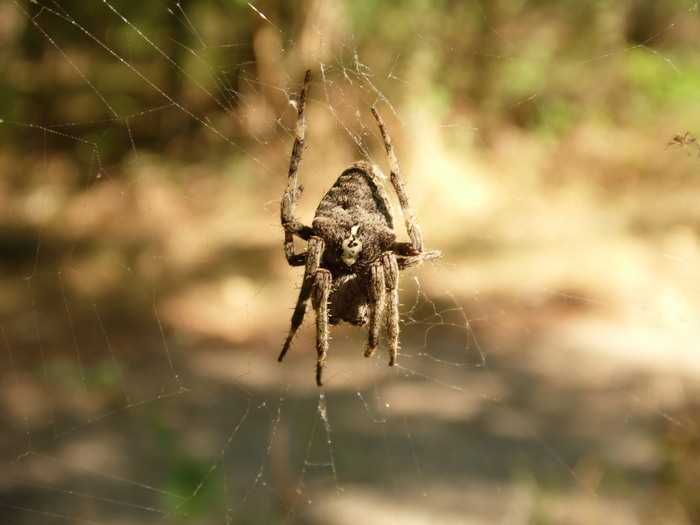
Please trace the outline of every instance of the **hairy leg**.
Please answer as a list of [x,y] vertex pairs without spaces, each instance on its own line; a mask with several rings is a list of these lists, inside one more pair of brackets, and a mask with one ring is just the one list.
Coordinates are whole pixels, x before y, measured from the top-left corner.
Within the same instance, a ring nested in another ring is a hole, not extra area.
[[293,237],[296,235],[305,240],[309,239],[313,232],[312,228],[304,225],[294,217],[295,206],[300,197],[304,186],[297,187],[297,174],[304,147],[304,140],[306,127],[305,114],[306,99],[310,77],[310,69],[306,73],[298,105],[297,123],[295,129],[295,140],[292,151],[286,189],[281,201],[280,210],[281,222],[285,232],[284,248],[288,263],[293,266],[299,266],[305,263],[305,254],[296,254]]
[[387,336],[389,344],[390,356],[389,366],[394,366],[396,362],[399,346],[399,313],[398,309],[399,303],[398,291],[399,277],[399,269],[396,255],[392,252],[388,252],[382,255],[382,264],[385,275],[387,319]]
[[332,284],[332,279],[331,272],[325,269],[320,269],[316,271],[314,289],[312,299],[313,306],[316,312],[316,326],[317,330],[316,339],[317,357],[316,381],[318,386],[322,386],[322,374],[328,350],[329,342],[329,322],[328,302]]
[[407,256],[397,255],[397,260],[400,271],[401,270],[418,265],[424,262],[431,262],[439,260],[442,256],[442,252],[439,250],[423,251],[420,254],[412,256]]
[[376,120],[383,138],[387,154],[389,158],[390,172],[390,179],[398,198],[405,221],[406,228],[410,238],[413,250],[411,255],[415,255],[423,251],[423,244],[421,232],[409,203],[399,169],[397,158],[395,154],[391,140],[386,129],[383,121],[376,108],[372,106],[371,110]]
[[370,270],[369,297],[370,319],[368,339],[368,345],[364,355],[369,358],[378,346],[380,334],[382,317],[385,306],[386,290],[384,268],[380,262],[371,265]]
[[319,269],[322,255],[324,250],[324,243],[322,239],[318,237],[310,237],[308,245],[304,276],[297,302],[292,316],[291,327],[278,360],[281,362],[286,354],[298,329],[303,321],[306,311],[309,299],[314,285],[316,273]]

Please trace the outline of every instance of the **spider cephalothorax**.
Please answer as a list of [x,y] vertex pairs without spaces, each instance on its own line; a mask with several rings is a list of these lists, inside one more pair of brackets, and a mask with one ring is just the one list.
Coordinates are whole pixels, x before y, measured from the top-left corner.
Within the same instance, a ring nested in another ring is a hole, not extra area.
[[[398,301],[399,270],[427,261],[437,260],[441,255],[441,251],[424,251],[421,233],[408,202],[391,142],[378,111],[373,106],[372,111],[380,130],[389,159],[391,174],[390,179],[401,207],[410,242],[396,242],[392,207],[383,186],[381,173],[377,167],[365,161],[358,161],[345,170],[319,203],[311,227],[304,225],[294,217],[294,210],[303,188],[297,185],[297,173],[304,146],[306,98],[311,72],[307,70],[300,96],[294,146],[292,152],[287,187],[281,202],[281,222],[285,232],[285,255],[290,266],[306,266],[290,329],[279,358],[282,362],[304,317],[310,299],[316,314],[318,360],[316,378],[319,387],[328,349],[329,326],[343,321],[359,326],[370,323],[365,357],[372,356],[378,344],[382,322],[386,317],[386,330],[390,351],[390,367],[395,364],[398,351],[399,322]],[[295,254],[294,235],[308,242],[306,252]]]

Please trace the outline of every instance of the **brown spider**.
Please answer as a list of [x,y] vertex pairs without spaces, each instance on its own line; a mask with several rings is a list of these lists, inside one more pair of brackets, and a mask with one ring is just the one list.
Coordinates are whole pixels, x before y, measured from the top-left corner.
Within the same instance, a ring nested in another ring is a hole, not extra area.
[[[303,150],[306,127],[305,108],[310,75],[307,70],[299,100],[297,121],[286,190],[281,201],[281,223],[285,233],[284,248],[287,261],[291,266],[305,266],[303,280],[291,321],[291,327],[278,360],[282,362],[304,317],[310,298],[316,314],[316,344],[318,356],[315,381],[322,387],[322,375],[329,344],[329,326],[344,321],[360,327],[370,322],[365,356],[370,357],[377,347],[384,314],[390,353],[390,367],[395,364],[398,351],[399,322],[398,299],[399,270],[441,257],[441,251],[424,251],[420,229],[409,205],[390,138],[376,107],[371,108],[380,130],[388,156],[391,173],[390,179],[401,207],[410,242],[396,242],[393,209],[382,184],[383,175],[377,167],[365,161],[355,162],[344,171],[319,203],[311,226],[306,226],[294,217],[295,206],[303,190],[303,186],[297,187],[297,173]],[[295,254],[294,235],[308,242],[306,252]]]
[[[673,145],[678,145],[683,148],[688,147],[692,144],[696,143],[698,139],[695,138],[690,132],[686,132],[684,136],[679,133],[674,135],[674,136],[667,144],[666,149]],[[697,150],[697,144],[696,145]]]

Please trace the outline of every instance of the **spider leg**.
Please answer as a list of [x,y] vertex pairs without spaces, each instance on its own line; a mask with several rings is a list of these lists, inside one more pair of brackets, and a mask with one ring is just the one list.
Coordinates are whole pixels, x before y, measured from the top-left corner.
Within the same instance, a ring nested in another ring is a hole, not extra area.
[[305,269],[304,276],[300,291],[291,321],[291,327],[281,352],[277,361],[281,362],[289,349],[293,339],[305,316],[308,303],[315,281],[316,274],[320,267],[321,258],[324,250],[324,243],[322,239],[316,236],[309,238],[308,249],[306,253]]
[[389,366],[395,365],[399,347],[399,313],[398,309],[399,303],[398,291],[399,275],[399,267],[396,255],[392,252],[386,252],[382,257],[382,264],[385,275],[386,295],[387,300],[386,304],[387,312],[387,336],[389,344],[390,354],[390,359]]
[[316,375],[316,380],[318,387],[322,386],[322,374],[328,350],[329,342],[328,305],[332,282],[331,271],[324,269],[320,269],[316,271],[314,289],[312,297],[313,306],[316,312],[316,316],[317,340],[316,344],[318,356]]
[[371,110],[378,124],[385,146],[386,151],[389,158],[390,172],[390,179],[398,198],[405,221],[406,228],[412,245],[412,251],[411,255],[416,255],[423,251],[423,244],[421,232],[409,203],[399,169],[397,158],[395,154],[391,140],[386,129],[383,121],[376,108],[372,106]]
[[368,346],[365,352],[365,357],[371,357],[379,343],[382,315],[385,307],[386,295],[386,286],[384,268],[381,262],[371,264],[370,269],[369,298],[370,313],[371,311],[368,339]]
[[426,262],[438,261],[442,256],[442,252],[439,250],[432,250],[430,251],[424,251],[417,255],[406,256],[402,255],[397,255],[397,261],[400,270]]
[[305,75],[298,105],[298,112],[295,130],[295,140],[291,155],[287,186],[281,201],[280,212],[281,222],[285,232],[284,249],[288,263],[292,266],[302,266],[305,261],[305,254],[296,254],[293,236],[296,235],[305,240],[309,240],[313,232],[312,228],[303,224],[294,217],[294,210],[303,190],[303,186],[297,187],[297,174],[304,147],[304,140],[306,128],[305,113],[306,98],[310,79],[310,69]]

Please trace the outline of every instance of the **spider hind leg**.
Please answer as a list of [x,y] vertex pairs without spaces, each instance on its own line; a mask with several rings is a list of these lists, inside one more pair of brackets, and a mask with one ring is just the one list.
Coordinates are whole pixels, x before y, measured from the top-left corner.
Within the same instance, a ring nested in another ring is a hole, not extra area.
[[304,264],[305,254],[296,254],[294,246],[294,235],[308,241],[313,233],[313,229],[301,223],[294,215],[296,205],[303,191],[303,186],[297,186],[297,178],[298,170],[302,157],[306,127],[305,112],[307,94],[310,78],[310,69],[305,74],[304,82],[298,105],[297,121],[295,129],[295,138],[289,168],[287,186],[280,204],[280,215],[281,223],[285,232],[284,249],[288,263],[292,266],[300,266]]

